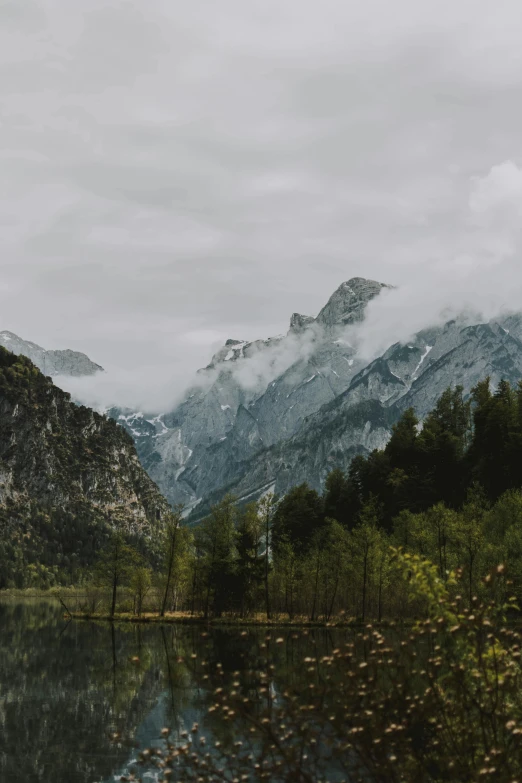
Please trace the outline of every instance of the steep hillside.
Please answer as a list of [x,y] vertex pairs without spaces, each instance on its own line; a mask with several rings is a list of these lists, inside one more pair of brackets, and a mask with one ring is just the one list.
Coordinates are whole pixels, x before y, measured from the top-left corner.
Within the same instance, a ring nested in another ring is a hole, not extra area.
[[451,321],[442,328],[419,333],[414,341],[405,345],[395,344],[382,355],[357,373],[346,390],[304,420],[293,435],[267,448],[260,448],[243,460],[245,435],[240,426],[240,416],[228,437],[229,445],[218,444],[211,450],[201,470],[218,478],[216,489],[210,489],[204,500],[193,512],[193,519],[204,514],[210,503],[228,490],[239,497],[252,499],[269,490],[281,495],[297,484],[306,481],[317,490],[322,490],[328,473],[336,467],[346,470],[355,454],[366,454],[375,448],[382,448],[390,437],[392,425],[408,407],[413,407],[420,419],[427,415],[447,386],[462,385],[466,395],[481,380],[489,376],[494,387],[504,378],[515,386],[522,377],[522,343],[516,334],[522,334],[520,317],[511,316],[501,321],[468,326]]
[[241,498],[253,498],[271,488],[281,494],[304,479],[319,491],[332,467],[347,468],[354,454],[363,453],[386,444],[392,425],[406,407],[413,406],[421,418],[431,410],[441,393],[450,385],[461,384],[467,394],[479,380],[490,374],[493,384],[504,378],[515,384],[522,375],[522,316],[514,314],[490,323],[470,325],[453,320],[442,327],[422,330],[408,344],[394,344],[370,363],[364,362],[347,339],[347,326],[364,321],[366,305],[387,286],[360,278],[352,278],[337,289],[316,318],[293,313],[287,335],[252,343],[230,339],[199,375],[199,382],[173,412],[157,415],[114,410],[112,414],[134,438],[141,461],[170,502],[183,502],[194,518],[204,513],[209,501],[230,490]]
[[153,555],[155,544],[155,532],[169,507],[139,462],[132,439],[112,420],[71,402],[70,395],[57,388],[26,357],[19,357],[0,347],[0,587],[26,581],[49,582],[74,576],[78,568],[89,564],[111,529],[119,529]]

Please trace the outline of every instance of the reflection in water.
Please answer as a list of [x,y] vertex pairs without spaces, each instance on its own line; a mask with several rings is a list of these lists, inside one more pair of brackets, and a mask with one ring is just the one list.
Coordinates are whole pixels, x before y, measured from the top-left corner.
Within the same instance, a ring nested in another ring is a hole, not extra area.
[[129,767],[138,748],[153,744],[166,724],[178,735],[196,721],[204,726],[208,739],[230,741],[228,724],[220,723],[207,712],[215,688],[230,682],[234,671],[240,672],[241,687],[253,702],[272,698],[278,687],[291,682],[293,669],[306,655],[327,654],[339,641],[339,633],[320,631],[303,635],[284,631],[285,645],[269,644],[270,658],[274,666],[271,688],[261,697],[258,673],[263,665],[265,632],[213,629],[208,634],[199,626],[152,626],[100,624],[64,620],[62,607],[52,601],[0,600],[0,780],[6,783],[95,783],[111,780]]

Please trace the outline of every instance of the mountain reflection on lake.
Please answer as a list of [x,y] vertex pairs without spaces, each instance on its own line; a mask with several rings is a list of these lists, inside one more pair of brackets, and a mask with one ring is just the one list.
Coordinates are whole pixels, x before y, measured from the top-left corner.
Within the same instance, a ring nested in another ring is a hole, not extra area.
[[[226,741],[230,727],[207,713],[216,684],[216,663],[222,663],[224,672],[219,684],[230,680],[235,670],[248,675],[248,689],[257,688],[250,671],[262,666],[266,629],[209,629],[208,634],[203,626],[146,625],[97,623],[64,620],[61,606],[52,600],[0,599],[0,780],[4,783],[99,783],[119,779],[136,757],[137,749],[156,743],[162,728],[169,725],[177,736],[197,722],[201,724],[209,741]],[[276,635],[284,638],[284,644],[269,643],[270,662],[274,665],[267,697],[272,698],[279,688],[289,685],[304,656],[326,655],[348,635],[347,631],[315,630],[300,632],[279,628]]]

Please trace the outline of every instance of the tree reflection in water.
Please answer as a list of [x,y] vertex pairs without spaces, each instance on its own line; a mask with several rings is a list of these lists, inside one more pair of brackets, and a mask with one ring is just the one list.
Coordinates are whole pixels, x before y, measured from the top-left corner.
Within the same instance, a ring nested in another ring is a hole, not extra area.
[[253,704],[272,700],[279,686],[273,683],[265,691],[262,674],[271,675],[265,662],[268,650],[276,682],[291,682],[297,662],[307,655],[326,654],[334,646],[333,632],[319,631],[305,635],[287,632],[284,645],[266,644],[263,630],[212,629],[208,634],[201,626],[153,626],[128,624],[90,623],[64,619],[62,607],[51,600],[0,600],[0,780],[10,783],[95,783],[112,780],[129,769],[139,747],[153,745],[166,724],[177,738],[195,723],[204,723],[209,738],[226,743],[237,739],[231,725],[208,712],[215,688],[233,683],[235,672],[241,672],[241,687]]

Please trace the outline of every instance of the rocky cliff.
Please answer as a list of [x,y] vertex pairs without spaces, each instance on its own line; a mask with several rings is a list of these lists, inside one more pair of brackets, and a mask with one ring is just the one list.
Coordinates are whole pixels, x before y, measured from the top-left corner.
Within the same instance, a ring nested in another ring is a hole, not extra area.
[[142,463],[172,503],[184,503],[189,511],[218,488],[226,485],[241,473],[241,468],[258,454],[293,437],[306,419],[346,390],[352,379],[365,364],[358,359],[355,349],[344,339],[347,326],[362,321],[367,304],[387,286],[381,283],[354,277],[337,289],[316,318],[295,313],[291,316],[288,334],[252,342],[231,339],[215,354],[207,367],[198,373],[198,383],[188,393],[184,401],[172,412],[156,415],[113,409],[110,413],[134,438]]
[[100,544],[111,529],[118,529],[152,554],[155,548],[155,535],[169,506],[139,462],[132,438],[112,420],[71,402],[69,395],[55,386],[24,356],[19,357],[0,347],[0,587],[17,583],[17,578],[30,579],[32,573],[39,584],[46,577],[52,582],[59,573],[71,573],[91,562]]
[[515,384],[522,376],[522,316],[514,315],[489,323],[469,325],[456,321],[418,333],[409,343],[392,345],[370,363],[363,361],[347,340],[347,326],[364,321],[366,305],[387,285],[355,277],[338,287],[316,318],[293,313],[287,335],[252,343],[230,339],[199,374],[199,382],[174,411],[158,415],[113,410],[113,414],[134,438],[142,463],[171,502],[181,502],[196,516],[204,513],[210,502],[230,490],[240,498],[253,498],[270,489],[281,494],[304,479],[319,490],[333,467],[347,468],[354,455],[385,445],[393,425],[404,409],[412,405],[422,419],[449,385],[461,384],[468,393],[478,380],[490,375],[494,384],[504,377]]

